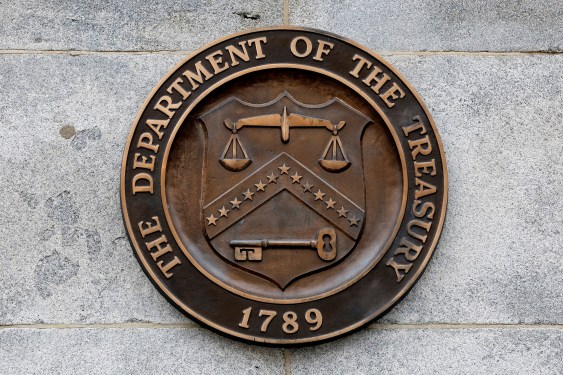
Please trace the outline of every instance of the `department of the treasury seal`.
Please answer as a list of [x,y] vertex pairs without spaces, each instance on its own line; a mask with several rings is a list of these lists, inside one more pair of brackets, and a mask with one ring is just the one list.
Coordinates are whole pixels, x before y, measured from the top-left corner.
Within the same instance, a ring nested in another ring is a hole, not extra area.
[[335,35],[311,29],[282,27],[247,31],[218,40],[185,58],[157,84],[135,119],[124,152],[121,175],[121,198],[124,220],[132,246],[144,271],[161,293],[181,311],[202,324],[227,335],[253,342],[276,344],[305,344],[330,339],[361,327],[390,309],[416,282],[433,253],[444,222],[447,193],[447,175],[443,149],[434,124],[420,97],[393,67],[376,54],[355,43]]

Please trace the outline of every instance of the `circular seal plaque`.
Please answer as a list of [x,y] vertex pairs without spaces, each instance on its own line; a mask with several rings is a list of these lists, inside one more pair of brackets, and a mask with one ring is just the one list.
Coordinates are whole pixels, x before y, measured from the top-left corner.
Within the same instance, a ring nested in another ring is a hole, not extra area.
[[212,329],[246,341],[276,344],[299,344],[327,340],[359,328],[385,312],[409,290],[425,268],[437,243],[446,211],[447,181],[444,153],[433,121],[419,96],[383,58],[349,40],[317,30],[284,27],[253,30],[221,39],[188,56],[169,72],[151,93],[134,121],[123,157],[121,196],[125,224],[137,257],[144,271],[163,295],[182,312]]

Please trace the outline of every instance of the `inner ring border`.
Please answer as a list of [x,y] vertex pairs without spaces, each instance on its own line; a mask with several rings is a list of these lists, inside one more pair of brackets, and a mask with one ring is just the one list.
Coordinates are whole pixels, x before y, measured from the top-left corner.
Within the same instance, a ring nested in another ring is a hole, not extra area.
[[[283,305],[309,302],[327,297],[337,293],[349,287],[365,276],[382,258],[393,242],[401,226],[404,217],[408,191],[408,178],[403,148],[391,123],[381,109],[369,96],[350,81],[325,69],[313,67],[301,64],[281,63],[272,63],[246,69],[232,74],[211,86],[200,94],[184,112],[173,128],[163,156],[163,162],[161,172],[161,198],[166,219],[175,240],[184,254],[197,269],[210,280],[230,292],[245,298],[259,302],[272,303]],[[391,133],[399,154],[402,168],[403,190],[400,212],[392,232],[378,256],[361,272],[349,281],[329,291],[304,298],[288,299],[281,299],[256,296],[233,287],[218,279],[199,264],[190,253],[179,237],[169,212],[166,194],[166,176],[169,153],[177,133],[192,110],[208,95],[218,87],[232,80],[247,74],[263,70],[277,69],[290,68],[316,72],[325,75],[342,83],[353,90],[361,96],[376,110],[383,120]]]

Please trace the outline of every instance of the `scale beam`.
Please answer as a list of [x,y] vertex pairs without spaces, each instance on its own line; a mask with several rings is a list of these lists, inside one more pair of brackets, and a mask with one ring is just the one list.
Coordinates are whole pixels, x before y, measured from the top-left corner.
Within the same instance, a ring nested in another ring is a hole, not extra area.
[[288,115],[286,106],[285,106],[282,114],[273,114],[250,117],[240,119],[233,123],[231,120],[225,120],[225,126],[233,131],[238,130],[244,127],[280,127],[282,133],[281,136],[283,142],[286,143],[289,141],[289,129],[298,127],[302,128],[306,128],[310,127],[315,128],[325,128],[332,132],[336,132],[343,128],[347,122],[341,120],[338,124],[334,124],[329,120],[301,115],[292,113]]

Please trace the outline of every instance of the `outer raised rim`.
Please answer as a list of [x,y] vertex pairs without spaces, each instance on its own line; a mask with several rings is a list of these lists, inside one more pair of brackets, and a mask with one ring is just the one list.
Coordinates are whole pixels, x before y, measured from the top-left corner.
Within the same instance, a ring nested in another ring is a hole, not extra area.
[[[137,258],[145,271],[163,294],[179,308],[199,321],[218,331],[253,342],[275,344],[295,344],[324,341],[352,331],[373,320],[388,310],[406,294],[416,282],[426,267],[434,251],[441,234],[444,224],[447,205],[448,187],[448,177],[446,161],[442,142],[433,119],[419,94],[404,77],[388,62],[379,55],[360,44],[332,33],[310,28],[287,26],[276,26],[247,30],[226,36],[212,42],[193,52],[172,67],[151,91],[145,100],[133,122],[127,140],[122,159],[120,196],[123,216],[130,241],[136,252]],[[332,37],[356,47],[381,62],[398,77],[414,96],[426,115],[434,133],[440,150],[440,156],[442,160],[443,178],[443,196],[442,205],[435,235],[429,247],[427,255],[416,272],[393,298],[370,316],[340,330],[312,338],[283,340],[284,339],[268,339],[239,333],[218,325],[200,316],[179,300],[160,282],[146,262],[136,240],[129,220],[124,187],[126,164],[132,138],[139,120],[153,96],[169,77],[177,71],[180,67],[199,53],[227,40],[252,33],[279,30],[299,30]]]

